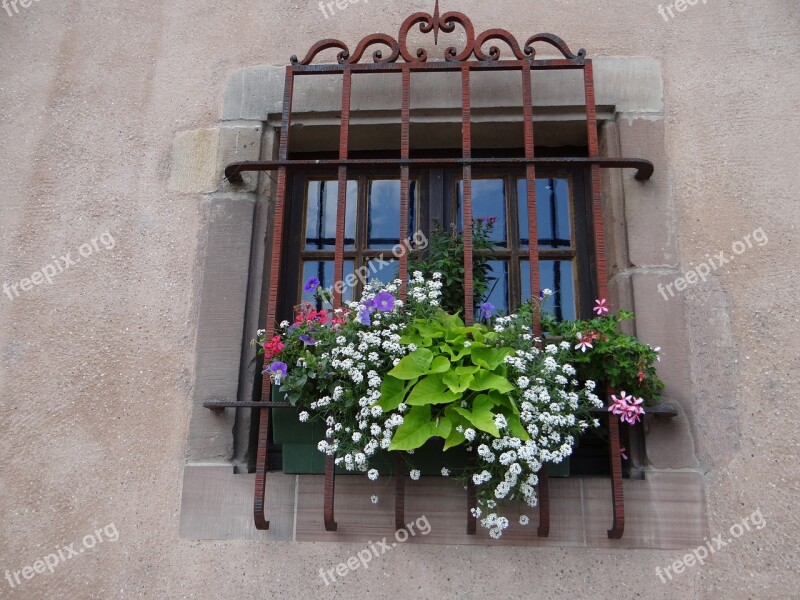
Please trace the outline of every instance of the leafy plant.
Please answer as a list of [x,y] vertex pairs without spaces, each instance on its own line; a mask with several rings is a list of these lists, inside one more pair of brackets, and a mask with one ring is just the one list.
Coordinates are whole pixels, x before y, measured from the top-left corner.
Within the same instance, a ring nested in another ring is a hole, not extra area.
[[[587,321],[558,321],[550,314],[542,314],[542,329],[545,334],[570,341],[570,347],[567,360],[577,368],[580,378],[606,382],[613,390],[624,390],[633,395],[643,398],[647,407],[659,403],[664,385],[657,373],[655,364],[659,359],[659,347],[655,349],[620,330],[620,322],[635,318],[631,312],[620,310],[617,315],[609,313]],[[599,310],[599,315],[605,314],[606,310]]]
[[[432,277],[433,273],[441,273],[443,284],[441,302],[441,308],[451,314],[463,314],[465,294],[464,253],[464,236],[452,223],[447,231],[437,221],[429,238],[429,246],[426,253],[417,255],[410,262],[409,269],[420,271],[427,278]],[[474,218],[472,227],[473,243],[473,310],[477,310],[489,292],[490,284],[494,279],[491,275],[492,270],[489,263],[492,246],[491,237],[496,217]]]

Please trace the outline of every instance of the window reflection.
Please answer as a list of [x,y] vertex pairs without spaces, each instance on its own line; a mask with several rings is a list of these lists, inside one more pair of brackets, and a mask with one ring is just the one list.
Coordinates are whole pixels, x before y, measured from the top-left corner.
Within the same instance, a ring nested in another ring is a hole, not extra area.
[[[324,289],[331,289],[335,284],[335,265],[334,261],[306,261],[303,265],[303,273],[301,293],[301,300],[304,302],[310,302],[316,305],[317,309],[326,308],[331,308],[330,304],[326,303],[324,304],[315,299],[313,291],[306,291],[304,288],[306,282],[312,278],[317,278]],[[343,279],[346,280],[347,276],[354,273],[354,261],[350,260],[345,260],[343,264]],[[352,287],[345,287],[342,296],[343,302],[347,302],[353,300],[353,291]]]
[[[330,250],[335,248],[338,198],[338,180],[327,180],[325,181],[309,181],[308,185],[306,223],[306,250]],[[345,232],[345,247],[353,247],[355,242],[358,181],[347,181]]]
[[[474,219],[494,218],[495,222],[492,234],[490,238],[494,245],[502,247],[507,246],[506,221],[506,198],[505,179],[472,179],[472,213]],[[457,187],[457,222],[461,231],[463,231],[463,181],[459,180]]]
[[[401,184],[400,180],[371,180],[368,184],[367,245],[371,249],[388,249],[399,243],[400,225],[400,212]],[[412,180],[409,184],[408,219],[408,235],[414,235],[416,224],[416,196],[417,182]]]
[[[572,320],[576,318],[575,290],[572,261],[562,260],[543,260],[539,262],[540,268],[540,290],[550,289],[554,294],[546,300],[543,307],[544,311],[555,316],[559,320]],[[524,259],[520,264],[520,269],[522,300],[524,303],[531,298],[530,279],[530,261]]]
[[[568,179],[545,178],[536,180],[536,191],[537,233],[540,247],[549,248],[560,248],[571,247],[572,233]],[[517,179],[520,246],[529,246],[527,199],[527,179]]]

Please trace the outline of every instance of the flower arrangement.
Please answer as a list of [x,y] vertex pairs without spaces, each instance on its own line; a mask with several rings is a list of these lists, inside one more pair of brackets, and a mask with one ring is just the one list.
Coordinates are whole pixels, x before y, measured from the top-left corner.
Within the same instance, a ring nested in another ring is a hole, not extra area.
[[[402,451],[413,465],[413,453],[438,437],[444,442],[444,450],[462,446],[475,457],[464,466],[442,469],[442,476],[459,476],[476,484],[477,502],[470,510],[495,539],[510,525],[503,513],[511,500],[535,507],[538,473],[545,463],[558,463],[569,457],[580,434],[600,424],[591,412],[606,405],[596,392],[596,381],[610,382],[614,390],[624,385],[635,394],[612,395],[609,411],[634,425],[643,413],[641,393],[655,400],[662,385],[653,368],[658,352],[617,330],[620,319],[629,315],[610,316],[606,300],[597,301],[598,317],[589,322],[557,322],[541,313],[542,300],[529,302],[510,315],[495,315],[490,303],[475,301],[482,322],[467,327],[456,310],[445,310],[442,305],[457,301],[447,295],[459,284],[456,262],[428,256],[426,266],[443,267],[456,273],[415,271],[407,284],[406,303],[400,299],[401,280],[385,285],[374,279],[366,285],[361,299],[334,310],[320,308],[333,300],[313,277],[304,288],[315,293],[317,306],[307,303],[296,306],[294,322],[281,322],[277,334],[268,340],[262,329],[257,337],[265,358],[264,372],[298,410],[299,421],[323,421],[327,429],[317,448],[348,471],[365,473],[372,481],[380,478],[375,459],[386,451]],[[540,318],[552,340],[535,338],[531,326],[535,317]],[[448,247],[462,245],[456,234],[440,233],[451,238],[442,244]],[[420,469],[410,468],[411,479],[420,479]],[[518,521],[526,526],[531,519],[523,513]],[[490,231],[491,223],[479,223],[484,233]]]

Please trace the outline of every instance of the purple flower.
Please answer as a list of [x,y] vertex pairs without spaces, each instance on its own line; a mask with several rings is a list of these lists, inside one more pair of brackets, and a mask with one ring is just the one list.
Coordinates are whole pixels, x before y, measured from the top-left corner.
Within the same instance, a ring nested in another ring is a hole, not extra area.
[[268,373],[275,384],[280,385],[281,381],[287,377],[288,373],[288,367],[285,363],[278,361],[271,363],[268,368],[264,370],[265,375]]
[[385,291],[382,291],[374,297],[374,303],[376,308],[381,312],[388,312],[393,310],[395,303],[395,298],[389,293]]
[[298,338],[307,345],[313,346],[317,343],[315,339],[313,339],[310,335],[306,334],[303,334]]
[[366,326],[371,326],[370,310],[366,307],[362,306],[359,310],[357,318],[358,322]]
[[320,285],[320,280],[315,277],[311,277],[305,284],[303,289],[307,292],[312,292],[316,290]]
[[495,308],[491,303],[487,301],[480,305],[481,315],[482,319],[487,319],[491,317],[492,313]]

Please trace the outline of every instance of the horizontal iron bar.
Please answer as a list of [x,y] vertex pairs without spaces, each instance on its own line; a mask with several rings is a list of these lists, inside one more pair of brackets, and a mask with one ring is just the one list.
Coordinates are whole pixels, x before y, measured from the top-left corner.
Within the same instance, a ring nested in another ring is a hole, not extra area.
[[393,159],[341,159],[246,161],[229,164],[225,170],[225,176],[232,183],[242,183],[241,172],[247,172],[276,170],[283,167],[308,169],[324,167],[356,167],[379,166],[409,167],[420,166],[523,166],[529,164],[556,167],[578,167],[583,168],[595,165],[605,168],[637,168],[635,178],[640,181],[647,181],[654,172],[654,164],[646,159],[628,158],[579,157],[549,157],[527,158],[517,158],[425,158]]
[[325,74],[341,73],[347,68],[354,73],[361,72],[399,72],[406,69],[417,72],[432,71],[460,71],[466,65],[472,70],[518,70],[525,67],[535,70],[566,69],[581,69],[585,67],[586,59],[543,59],[541,60],[526,60],[468,61],[451,61],[377,63],[291,65],[291,70],[298,75]]

